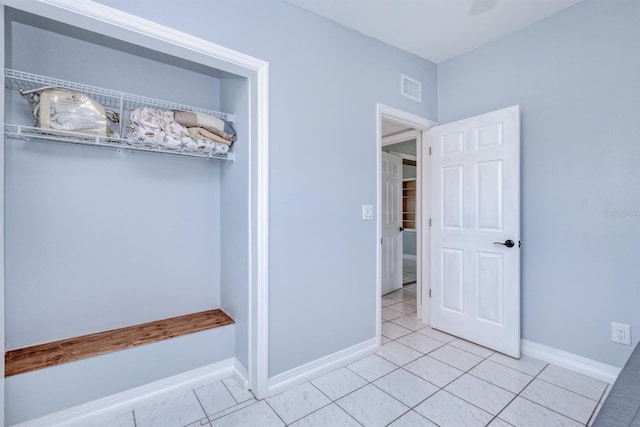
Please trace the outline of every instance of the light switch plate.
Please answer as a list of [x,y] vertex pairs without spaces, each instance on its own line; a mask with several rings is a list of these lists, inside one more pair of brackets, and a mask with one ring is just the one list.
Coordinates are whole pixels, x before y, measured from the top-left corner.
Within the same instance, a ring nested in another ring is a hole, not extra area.
[[371,205],[362,205],[362,220],[373,220],[373,206]]

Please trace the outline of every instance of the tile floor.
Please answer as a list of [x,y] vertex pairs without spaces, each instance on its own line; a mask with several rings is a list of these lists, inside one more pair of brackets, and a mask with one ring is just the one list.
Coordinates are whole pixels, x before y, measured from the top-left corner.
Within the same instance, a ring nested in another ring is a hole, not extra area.
[[382,344],[379,352],[266,400],[257,400],[249,391],[245,391],[231,378],[163,398],[155,403],[137,408],[101,425],[141,427],[152,426],[182,427],[211,426],[244,426],[259,427],[282,426],[302,427],[375,426],[538,426],[545,427],[590,425],[610,387],[605,383],[526,356],[517,360],[424,326],[415,317],[415,283],[382,298]]

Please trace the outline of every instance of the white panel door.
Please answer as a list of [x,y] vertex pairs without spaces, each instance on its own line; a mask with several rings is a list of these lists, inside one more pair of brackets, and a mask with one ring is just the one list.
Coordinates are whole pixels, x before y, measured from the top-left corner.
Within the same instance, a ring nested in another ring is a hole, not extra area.
[[382,152],[382,184],[381,188],[382,224],[381,275],[381,291],[383,295],[398,289],[402,288],[402,160],[399,156],[384,152]]
[[432,128],[430,132],[431,156],[432,217],[431,238],[431,326],[514,357],[520,357],[520,196],[520,162],[519,153],[520,139],[519,106],[509,108]]

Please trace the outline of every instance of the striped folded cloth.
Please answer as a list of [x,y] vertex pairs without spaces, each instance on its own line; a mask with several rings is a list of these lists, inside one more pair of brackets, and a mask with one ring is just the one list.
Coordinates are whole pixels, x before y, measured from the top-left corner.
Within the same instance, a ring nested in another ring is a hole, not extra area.
[[175,121],[188,128],[202,128],[217,135],[230,142],[236,142],[236,132],[230,122],[202,113],[173,110]]
[[228,146],[232,144],[232,142],[223,138],[212,132],[210,132],[204,128],[200,127],[190,127],[192,128],[187,128],[190,135],[197,139],[209,141],[224,144]]

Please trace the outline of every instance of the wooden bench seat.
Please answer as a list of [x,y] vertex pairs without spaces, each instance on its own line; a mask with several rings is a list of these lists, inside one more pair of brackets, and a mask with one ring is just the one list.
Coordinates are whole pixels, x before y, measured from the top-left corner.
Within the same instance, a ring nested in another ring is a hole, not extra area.
[[5,354],[5,373],[6,377],[112,352],[210,329],[235,323],[233,319],[220,308],[151,322],[47,343],[8,351]]

